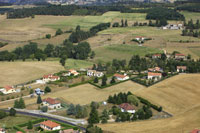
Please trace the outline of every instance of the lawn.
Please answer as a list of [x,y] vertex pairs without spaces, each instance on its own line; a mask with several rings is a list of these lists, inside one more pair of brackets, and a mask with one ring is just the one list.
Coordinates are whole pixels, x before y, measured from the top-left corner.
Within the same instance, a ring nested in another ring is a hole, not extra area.
[[34,120],[38,119],[34,117],[19,115],[17,115],[14,117],[9,116],[0,120],[0,127],[6,126],[4,127],[10,127],[14,126],[18,124],[26,123],[30,120]]
[[95,60],[98,61],[110,61],[114,59],[127,59],[127,62],[133,55],[137,55],[144,56],[147,54],[154,53],[161,53],[162,51],[158,49],[154,48],[147,47],[135,45],[127,45],[123,44],[119,45],[115,44],[117,45],[112,45],[101,47],[94,49],[94,50],[96,54]]

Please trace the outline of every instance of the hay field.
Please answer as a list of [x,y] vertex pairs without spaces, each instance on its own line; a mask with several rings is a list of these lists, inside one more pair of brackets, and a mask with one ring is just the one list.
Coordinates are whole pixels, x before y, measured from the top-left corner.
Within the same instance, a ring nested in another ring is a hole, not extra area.
[[165,119],[149,120],[134,122],[117,123],[105,124],[99,124],[98,126],[102,128],[103,130],[118,133],[188,133],[194,129],[199,129],[200,127],[200,106],[198,106],[188,111],[176,116],[169,118]]
[[200,111],[200,96],[199,98],[200,90],[199,86],[200,78],[200,74],[182,74],[184,75],[179,75],[163,81],[146,89],[142,89],[133,93],[143,97],[154,103],[156,103],[164,108],[164,110],[174,115],[173,117],[165,119],[151,120],[134,122],[130,123],[122,123],[106,124],[100,125],[104,130],[122,133],[124,130],[127,133],[135,132],[133,133],[154,133],[152,132],[161,133],[187,133],[193,129],[200,127],[200,117],[199,119]]
[[[44,98],[51,97],[56,98],[60,98],[66,102],[69,103],[78,104],[82,105],[89,104],[93,101],[102,101],[107,100],[107,99],[109,95],[113,95],[120,92],[126,92],[130,91],[133,92],[137,91],[141,89],[145,89],[145,87],[131,81],[129,81],[116,85],[103,89],[99,89],[89,84],[86,84],[71,88],[67,88],[63,87],[63,88],[56,91],[54,93],[50,93],[43,96],[41,97]],[[8,101],[10,102],[2,103],[0,104],[0,108],[5,108],[13,106],[13,102],[15,101]],[[36,100],[36,98],[29,98],[25,100],[26,105],[27,104],[35,104]]]
[[163,106],[164,110],[173,114],[180,114],[180,113],[190,109],[198,104],[199,104],[200,98],[199,96],[200,92],[199,81],[200,83],[200,74],[183,74],[168,79],[153,86],[145,90],[143,90],[136,92],[136,95],[139,95],[146,98],[150,100],[154,103],[156,103],[162,106]]
[[52,73],[58,71],[63,70],[63,68],[59,63],[58,61],[54,61],[36,62],[38,61],[24,62],[19,61],[15,62],[0,62],[0,86],[11,85],[22,83],[36,79],[41,77],[45,74]]

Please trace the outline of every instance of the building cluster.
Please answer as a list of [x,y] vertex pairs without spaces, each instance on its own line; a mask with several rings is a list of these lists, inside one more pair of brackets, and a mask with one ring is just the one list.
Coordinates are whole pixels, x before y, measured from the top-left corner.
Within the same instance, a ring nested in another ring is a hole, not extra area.
[[183,24],[168,24],[168,25],[161,27],[161,29],[165,30],[169,29],[170,30],[182,30],[183,28]]
[[[165,54],[168,60],[169,59],[182,60],[187,60],[187,56],[181,53],[177,53],[174,55],[167,53],[165,53]],[[152,59],[161,59],[162,55],[160,54],[153,54],[152,57]]]

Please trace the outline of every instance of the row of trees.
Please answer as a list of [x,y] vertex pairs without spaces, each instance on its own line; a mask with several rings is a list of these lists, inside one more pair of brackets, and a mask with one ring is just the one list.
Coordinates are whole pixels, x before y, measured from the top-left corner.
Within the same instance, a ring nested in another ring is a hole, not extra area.
[[128,101],[128,96],[133,94],[130,92],[126,93],[122,93],[122,92],[118,94],[116,94],[113,96],[109,96],[107,101],[109,102],[107,103],[118,104],[119,105],[120,104],[129,102]]
[[75,31],[73,32],[72,33],[69,37],[69,40],[74,43],[77,43],[84,40],[88,39],[88,38],[93,36],[100,31],[104,30],[110,27],[110,23],[101,23],[95,26],[91,27],[89,31],[85,31],[81,30],[80,26],[79,25],[77,26]]
[[74,44],[67,40],[65,40],[62,46],[58,46],[54,47],[54,45],[50,44],[47,45],[44,50],[38,48],[38,47],[37,43],[30,42],[30,44],[26,45],[22,46],[24,47],[19,47],[15,49],[15,50],[11,52],[5,51],[1,51],[0,54],[0,61],[12,61],[16,60],[21,59],[24,61],[27,59],[33,59],[31,60],[37,59],[38,61],[42,60],[45,61],[47,57],[58,57],[60,58],[65,56],[69,58],[79,59],[84,60],[82,59],[87,59],[89,56],[90,51],[91,53],[91,49],[89,43],[85,42],[82,42],[77,45],[72,45]]
[[84,118],[88,116],[87,107],[79,105],[79,104],[75,106],[74,104],[70,104],[67,110],[67,115],[72,115],[76,117],[77,118]]
[[191,30],[185,29],[183,30],[182,31],[182,36],[187,36],[200,37],[200,30],[196,30],[190,29]]
[[128,27],[128,23],[127,19],[125,20],[121,19],[121,26],[118,22],[114,22],[112,26],[113,27]]
[[14,104],[14,108],[23,109],[26,107],[25,104],[25,103],[22,97],[18,100],[15,100]]
[[195,21],[197,22],[193,22],[192,18],[191,20],[187,21],[189,22],[184,21],[184,25],[186,29],[200,29],[200,23],[199,19],[197,20]]

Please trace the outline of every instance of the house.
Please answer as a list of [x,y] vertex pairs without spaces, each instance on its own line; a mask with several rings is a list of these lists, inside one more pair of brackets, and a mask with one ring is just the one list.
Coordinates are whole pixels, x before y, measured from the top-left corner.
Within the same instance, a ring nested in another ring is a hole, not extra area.
[[2,90],[2,91],[3,94],[7,94],[16,93],[16,91],[14,87],[10,86],[5,86]]
[[87,76],[92,77],[92,76],[97,77],[102,77],[104,75],[103,72],[101,72],[94,70],[88,70],[87,72]]
[[125,74],[125,75],[118,74],[114,74],[114,76],[117,80],[122,81],[130,79],[128,78],[130,77]]
[[135,39],[138,41],[144,41],[145,39],[145,37],[139,36],[138,35]]
[[187,57],[183,54],[175,54],[175,59],[178,60],[185,60],[186,58]]
[[59,133],[78,133],[80,132],[73,129],[67,129],[65,130],[60,130]]
[[178,30],[183,29],[183,24],[168,24],[168,25],[161,27],[161,29],[166,30],[167,29],[174,30]]
[[154,79],[156,81],[162,78],[162,73],[158,73],[148,72],[148,79]]
[[76,70],[72,69],[68,70],[68,73],[63,74],[63,76],[71,76],[73,73],[73,76],[78,76],[79,74]]
[[60,77],[59,76],[55,76],[51,74],[47,75],[45,75],[43,76],[43,80],[44,82],[55,81],[60,80]]
[[188,69],[187,68],[186,66],[177,66],[177,72],[184,72]]
[[60,124],[53,122],[49,120],[45,121],[40,123],[40,127],[44,129],[45,130],[53,131],[54,130],[60,130],[61,128]]
[[0,128],[0,133],[6,133],[6,130],[4,128]]
[[47,106],[52,109],[62,108],[61,107],[61,102],[58,100],[50,98],[47,98],[43,100],[43,103],[42,101],[43,106]]
[[152,54],[152,59],[160,59],[161,58],[161,54],[154,54],[153,56]]
[[123,103],[119,105],[119,107],[121,110],[121,112],[126,112],[134,114],[135,112],[135,110],[133,106],[128,103]]
[[190,132],[191,133],[200,133],[200,129],[195,129]]
[[155,67],[153,68],[149,68],[148,71],[151,72],[163,72],[163,69],[159,67]]
[[38,95],[44,95],[44,90],[43,92],[40,88],[36,88],[38,89],[35,89],[35,93]]

